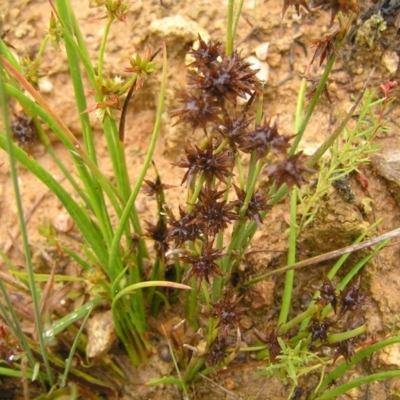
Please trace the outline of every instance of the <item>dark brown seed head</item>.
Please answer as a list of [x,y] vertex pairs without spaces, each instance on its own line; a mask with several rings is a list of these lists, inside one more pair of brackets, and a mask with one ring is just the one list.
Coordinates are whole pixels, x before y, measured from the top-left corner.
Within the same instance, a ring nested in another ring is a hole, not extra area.
[[16,119],[11,123],[11,127],[13,134],[14,139],[17,140],[19,146],[21,147],[30,146],[34,143],[37,138],[37,132],[32,120],[33,119],[23,114],[19,114],[21,115],[16,115]]
[[316,171],[305,164],[304,159],[302,152],[300,152],[288,158],[278,162],[270,165],[265,168],[264,171],[269,177],[275,178],[276,186],[279,187],[285,183],[286,183],[290,189],[293,185],[297,185],[299,187],[308,181],[301,175],[305,172],[312,173]]
[[194,73],[189,75],[189,87],[201,90],[210,95],[214,96],[219,99],[219,104],[223,105],[223,98],[236,105],[237,97],[246,98],[246,96],[250,96],[255,92],[259,92],[259,81],[256,75],[258,71],[250,68],[251,64],[242,60],[239,53],[236,51],[230,56],[223,55],[221,61],[215,62],[208,66],[199,66],[199,74]]
[[342,356],[345,358],[346,362],[349,362],[352,356],[355,355],[354,346],[354,339],[347,339],[349,340],[345,340],[338,343],[334,346],[334,350],[333,365],[339,357]]
[[327,304],[331,304],[333,309],[336,315],[337,307],[337,300],[335,288],[333,286],[332,282],[328,279],[326,275],[324,273],[322,284],[323,285],[317,289],[320,291],[320,297],[315,301],[318,303],[322,305],[322,306],[326,306]]
[[279,343],[278,339],[279,335],[278,333],[278,329],[270,330],[266,329],[264,333],[259,331],[256,329],[254,329],[254,334],[262,343],[266,344],[268,349],[270,353],[270,358],[273,363],[276,359],[278,355],[280,355],[282,350]]
[[173,111],[172,117],[178,117],[179,119],[174,125],[181,123],[186,123],[190,124],[193,130],[200,126],[207,135],[206,126],[208,122],[213,122],[217,123],[220,121],[219,114],[221,114],[222,110],[216,97],[207,93],[202,93],[198,96],[184,92],[179,93],[179,101],[182,105],[181,107]]
[[221,199],[226,191],[217,191],[216,189],[205,187],[200,193],[198,202],[194,205],[194,210],[196,217],[194,221],[202,226],[203,232],[205,235],[214,237],[218,232],[223,232],[232,221],[240,219],[239,215],[235,212],[231,211],[235,206],[235,202],[226,203],[228,201]]
[[218,58],[224,55],[224,51],[223,47],[219,41],[213,43],[211,40],[207,43],[203,40],[199,33],[198,37],[199,41],[199,45],[197,49],[192,48],[189,52],[196,60],[187,66],[194,67],[209,67],[216,62]]
[[236,150],[236,147],[244,137],[246,137],[248,133],[248,126],[251,124],[252,120],[247,118],[246,114],[243,113],[238,117],[231,118],[226,112],[223,119],[224,120],[214,125],[214,129],[225,138],[229,140],[229,144],[232,149]]
[[160,219],[156,226],[146,221],[145,222],[147,225],[146,231],[148,236],[155,241],[154,248],[158,254],[164,256],[166,252],[167,252],[169,248],[169,244],[167,243],[168,231],[165,221]]
[[155,181],[155,182],[148,180],[144,180],[144,181],[147,186],[146,186],[142,188],[142,192],[146,194],[147,196],[151,196],[155,195],[158,196],[162,195],[164,190],[169,189],[174,187],[176,186],[166,184],[162,184],[159,176],[158,175]]
[[226,337],[217,337],[215,341],[213,343],[210,348],[203,356],[208,364],[212,366],[216,365],[224,360],[227,354],[226,350],[228,349],[229,345]]
[[313,318],[312,323],[307,330],[311,333],[311,339],[309,345],[310,346],[318,339],[324,342],[327,340],[327,332],[328,329],[332,324],[333,323],[327,320],[321,321],[317,318]]
[[[266,211],[269,207],[267,201],[269,200],[269,196],[264,192],[260,190],[256,190],[253,194],[250,199],[247,210],[246,211],[246,215],[249,219],[253,219],[256,223],[259,229],[263,228],[262,227],[262,219],[260,213],[262,211]],[[246,196],[246,192],[234,184],[233,185],[238,199],[236,204],[239,209],[243,206]]]
[[188,241],[193,241],[201,238],[203,232],[202,228],[200,224],[194,221],[196,217],[194,213],[188,213],[184,211],[181,207],[179,207],[180,219],[177,221],[172,213],[168,213],[169,219],[168,217],[169,230],[167,240],[173,240],[178,248],[180,246],[185,242]]
[[313,8],[321,6],[323,7],[325,6],[329,9],[331,9],[331,24],[335,17],[338,12],[342,12],[344,14],[348,15],[352,13],[359,13],[359,0],[312,0],[311,5]]
[[275,153],[286,154],[287,149],[290,147],[289,142],[292,138],[292,137],[284,135],[279,135],[278,130],[278,124],[277,119],[271,126],[271,120],[264,119],[264,122],[262,126],[258,127],[253,131],[249,132],[239,140],[239,149],[247,153],[254,151],[256,151],[257,159],[264,157],[271,151]]
[[183,281],[188,281],[191,277],[196,277],[198,286],[199,288],[204,278],[208,284],[209,280],[212,276],[217,275],[223,276],[224,272],[220,269],[218,265],[215,261],[219,259],[224,256],[221,249],[213,249],[213,241],[208,241],[204,243],[200,254],[190,255],[183,255],[179,257],[179,260],[192,265],[184,276]]
[[182,185],[186,180],[189,184],[197,173],[204,173],[207,186],[210,186],[214,178],[215,177],[225,183],[225,178],[233,175],[231,171],[234,165],[234,153],[230,150],[223,150],[217,154],[214,153],[215,148],[211,139],[204,150],[195,145],[194,147],[189,141],[185,149],[186,155],[186,160],[182,160],[176,163],[171,164],[183,168],[187,168],[187,170],[182,181]]
[[339,32],[339,24],[334,24],[328,33],[319,39],[310,39],[311,47],[315,47],[315,52],[311,61],[312,64],[319,56],[320,60],[319,66],[321,66],[325,59],[329,60],[334,53],[336,56],[340,56],[336,49],[335,42],[336,37]]
[[361,312],[361,308],[366,298],[366,294],[361,291],[360,285],[361,279],[359,275],[357,280],[347,286],[341,293],[340,300],[341,298],[341,307],[338,318],[339,319],[348,311],[359,313]]
[[248,308],[240,307],[238,305],[241,299],[235,294],[221,299],[216,303],[211,303],[211,312],[207,315],[218,319],[217,327],[221,327],[225,333],[231,327],[239,328],[239,319]]

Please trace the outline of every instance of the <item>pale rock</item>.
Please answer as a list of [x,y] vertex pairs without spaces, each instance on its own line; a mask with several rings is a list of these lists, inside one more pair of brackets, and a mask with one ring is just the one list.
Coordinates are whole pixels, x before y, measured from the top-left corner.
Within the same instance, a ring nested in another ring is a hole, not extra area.
[[397,72],[399,64],[399,56],[396,51],[392,51],[388,50],[383,54],[382,59],[382,63],[389,72],[392,76],[393,75]]
[[195,22],[180,15],[177,15],[156,20],[152,22],[149,28],[149,34],[155,38],[166,42],[168,52],[169,56],[184,55],[193,42],[198,39],[198,34],[206,36],[206,34],[202,28]]
[[254,50],[255,53],[257,58],[261,61],[266,61],[268,55],[269,43],[270,42],[265,42],[256,47]]
[[398,141],[385,145],[385,146],[381,148],[379,152],[371,157],[371,163],[374,169],[391,184],[391,191],[395,198],[400,199],[400,150],[398,146]]
[[68,233],[72,230],[74,226],[74,222],[70,215],[65,210],[56,216],[56,217],[53,222],[53,224],[55,228],[58,232]]
[[47,93],[47,94],[52,92],[53,90],[53,83],[46,79],[41,79],[38,84],[39,88],[39,91],[42,93]]
[[396,368],[400,368],[400,344],[396,343],[397,344],[390,345],[385,347],[378,353],[379,363],[388,366],[395,366]]
[[268,63],[261,61],[256,57],[252,56],[250,56],[245,60],[251,64],[250,68],[254,70],[259,70],[256,75],[258,79],[264,83],[268,82],[269,74],[269,67]]
[[88,342],[86,348],[86,353],[89,358],[98,358],[106,354],[111,348],[116,338],[115,328],[112,316],[112,312],[110,310],[102,312],[99,312],[89,319],[86,329],[87,330]]

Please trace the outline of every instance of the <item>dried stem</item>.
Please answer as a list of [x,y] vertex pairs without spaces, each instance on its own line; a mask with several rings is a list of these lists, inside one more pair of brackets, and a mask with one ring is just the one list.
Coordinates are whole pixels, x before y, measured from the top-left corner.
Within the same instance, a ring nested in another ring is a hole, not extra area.
[[283,267],[269,272],[247,282],[246,285],[251,285],[265,279],[270,276],[281,274],[291,270],[299,269],[307,266],[319,263],[335,258],[339,257],[345,254],[351,253],[374,245],[384,241],[390,239],[400,236],[400,228],[396,229],[381,235],[358,244],[352,245],[336,250],[314,257],[304,260],[292,265]]

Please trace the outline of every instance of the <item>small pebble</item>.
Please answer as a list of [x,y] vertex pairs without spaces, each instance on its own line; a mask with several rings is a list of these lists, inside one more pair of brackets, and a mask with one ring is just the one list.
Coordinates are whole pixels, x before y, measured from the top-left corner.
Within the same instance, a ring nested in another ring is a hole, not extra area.
[[232,378],[228,377],[227,379],[226,377],[224,384],[225,382],[224,386],[226,389],[231,390],[235,389],[236,385],[234,380]]
[[60,232],[66,233],[71,231],[72,230],[74,226],[74,222],[70,215],[65,212],[61,212],[55,219],[53,224],[57,231]]
[[171,354],[170,349],[168,345],[165,344],[158,347],[158,354],[161,360],[165,362],[172,362],[173,359]]
[[259,79],[264,83],[268,81],[269,75],[269,65],[265,62],[260,61],[259,59],[253,56],[251,56],[246,59],[251,65],[251,69],[259,70],[256,75],[258,79]]
[[388,50],[383,54],[382,59],[382,64],[384,65],[391,75],[393,75],[397,72],[399,64],[399,56],[396,51],[390,51]]
[[254,51],[255,51],[256,57],[261,61],[266,61],[268,53],[269,46],[269,42],[265,42],[256,47]]
[[41,79],[39,82],[38,87],[39,85],[39,91],[42,93],[48,93],[52,92],[53,88],[53,84],[50,81],[46,79]]

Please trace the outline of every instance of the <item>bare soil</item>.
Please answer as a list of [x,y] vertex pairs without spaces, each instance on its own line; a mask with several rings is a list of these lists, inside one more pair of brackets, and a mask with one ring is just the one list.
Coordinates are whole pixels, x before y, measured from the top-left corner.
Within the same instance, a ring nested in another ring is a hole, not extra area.
[[[245,1],[236,41],[244,57],[253,55],[257,46],[268,41],[269,47],[266,63],[270,73],[264,93],[265,115],[273,119],[279,116],[279,131],[288,135],[292,134],[296,101],[302,75],[313,54],[308,40],[319,37],[329,29],[330,15],[326,10],[301,11],[300,16],[291,8],[281,17],[282,1]],[[382,218],[381,224],[375,229],[374,236],[399,227],[400,217],[398,190],[371,165],[362,170],[368,181],[368,188],[363,187],[357,179],[351,177],[351,186],[356,198],[353,203],[346,202],[333,189],[326,198],[316,221],[303,235],[299,254],[304,258],[324,253],[350,244],[367,226]],[[134,53],[143,53],[148,45],[158,48],[161,40],[150,29],[151,22],[178,15],[196,23],[203,34],[208,33],[213,40],[225,41],[225,16],[227,1],[193,0],[142,1],[136,0],[127,16],[127,24],[117,22],[112,28],[107,46],[104,70],[108,76],[125,75],[124,68],[129,67],[129,57]],[[389,25],[370,50],[361,44],[349,42],[331,77],[330,92],[332,103],[325,99],[320,101],[310,123],[302,147],[309,153],[332,132],[346,113],[375,66],[370,87],[378,93],[379,84],[388,79],[399,79],[398,69],[391,73],[382,61],[384,52],[398,52],[400,40],[395,27]],[[370,296],[367,314],[367,342],[380,339],[400,328],[400,280],[398,272],[399,241],[394,240],[363,268],[362,287]],[[25,211],[29,211],[28,230],[37,272],[50,272],[52,262],[56,262],[56,272],[78,276],[81,272],[77,265],[59,254],[40,233],[39,228],[51,224],[69,223],[60,202],[52,196],[44,186],[23,169],[19,168],[20,187]],[[169,163],[182,157],[184,144],[191,131],[183,127],[172,127],[169,111],[175,107],[174,90],[185,85],[185,53],[191,43],[177,43],[166,37],[169,54],[169,74],[167,102],[161,137],[154,158],[165,182],[178,187],[167,193],[167,200],[175,210],[184,200],[181,187],[182,171]],[[258,374],[256,362],[244,354],[224,371],[209,377],[216,383],[203,380],[192,385],[190,396],[194,399],[245,399],[258,394],[258,399],[287,399],[287,387],[276,378],[268,379]],[[175,310],[150,321],[150,336],[154,338],[154,351],[149,364],[138,368],[131,368],[128,360],[115,343],[108,355],[127,373],[129,383],[118,387],[121,399],[179,399],[183,395],[173,386],[144,386],[148,380],[175,373],[173,364],[160,359],[160,347],[166,344],[159,327],[179,314]],[[35,55],[45,34],[50,14],[50,3],[45,0],[14,0],[0,4],[5,29],[11,29],[6,39],[15,47],[17,56]],[[267,216],[252,248],[257,251],[247,256],[242,268],[244,276],[256,276],[270,268],[284,266],[286,262],[287,224],[288,203],[284,201]],[[159,81],[152,77],[132,101],[126,126],[126,155],[133,183],[146,151],[153,125]],[[75,135],[81,135],[64,49],[58,52],[49,48],[44,55],[41,68],[47,73],[46,81],[51,82],[51,89],[43,95]],[[24,257],[20,242],[14,196],[7,165],[7,154],[0,152],[0,216],[1,220],[0,245],[16,265],[23,267]],[[242,335],[251,341],[251,327],[261,328],[277,316],[284,280],[278,277],[262,284],[255,291],[258,298],[244,297],[247,304],[259,301],[259,308],[245,317]],[[70,0],[94,61],[97,55],[103,33],[104,21],[98,19],[99,9],[90,9],[86,1]],[[318,285],[323,270],[328,270],[331,264],[327,263],[296,274],[293,315],[306,307],[313,291],[309,284]],[[390,381],[361,387],[340,399],[389,399],[393,388],[400,389],[400,382]],[[399,148],[400,111],[396,102],[388,115],[390,134],[378,139],[384,148]],[[400,368],[400,361],[387,366],[387,358],[376,355],[365,363],[360,363],[347,379],[387,369]],[[113,174],[104,137],[100,133],[99,123],[92,117],[101,170],[109,177]],[[31,305],[16,287],[12,293],[27,332],[32,332]],[[29,148],[30,154],[58,180],[62,176],[41,144]],[[318,375],[311,375],[301,382],[294,398],[303,400],[318,382]],[[59,233],[62,242],[76,250],[83,246],[74,228],[67,233]],[[153,200],[141,195],[137,203],[138,210],[151,222],[148,210],[155,209]],[[74,171],[70,156],[65,148],[54,138],[54,147],[60,159]],[[3,381],[11,396],[2,398],[21,398],[21,384]],[[75,285],[68,288],[80,294],[69,307],[78,307],[84,299],[84,286]],[[52,310],[62,313],[62,297],[52,297]],[[352,255],[343,270],[348,270],[365,253]],[[361,214],[359,205],[371,198],[371,211]],[[373,4],[366,0],[361,10],[371,10]],[[310,72],[317,75],[321,70],[315,62]],[[87,91],[88,104],[92,104],[95,98]],[[18,104],[12,104],[12,112],[19,112]],[[98,376],[103,377],[105,372],[98,368]],[[35,390],[32,386],[31,398],[35,398]],[[1,269],[6,275],[7,269],[4,264]],[[227,394],[217,384],[231,392]],[[64,187],[73,193],[68,184]]]

